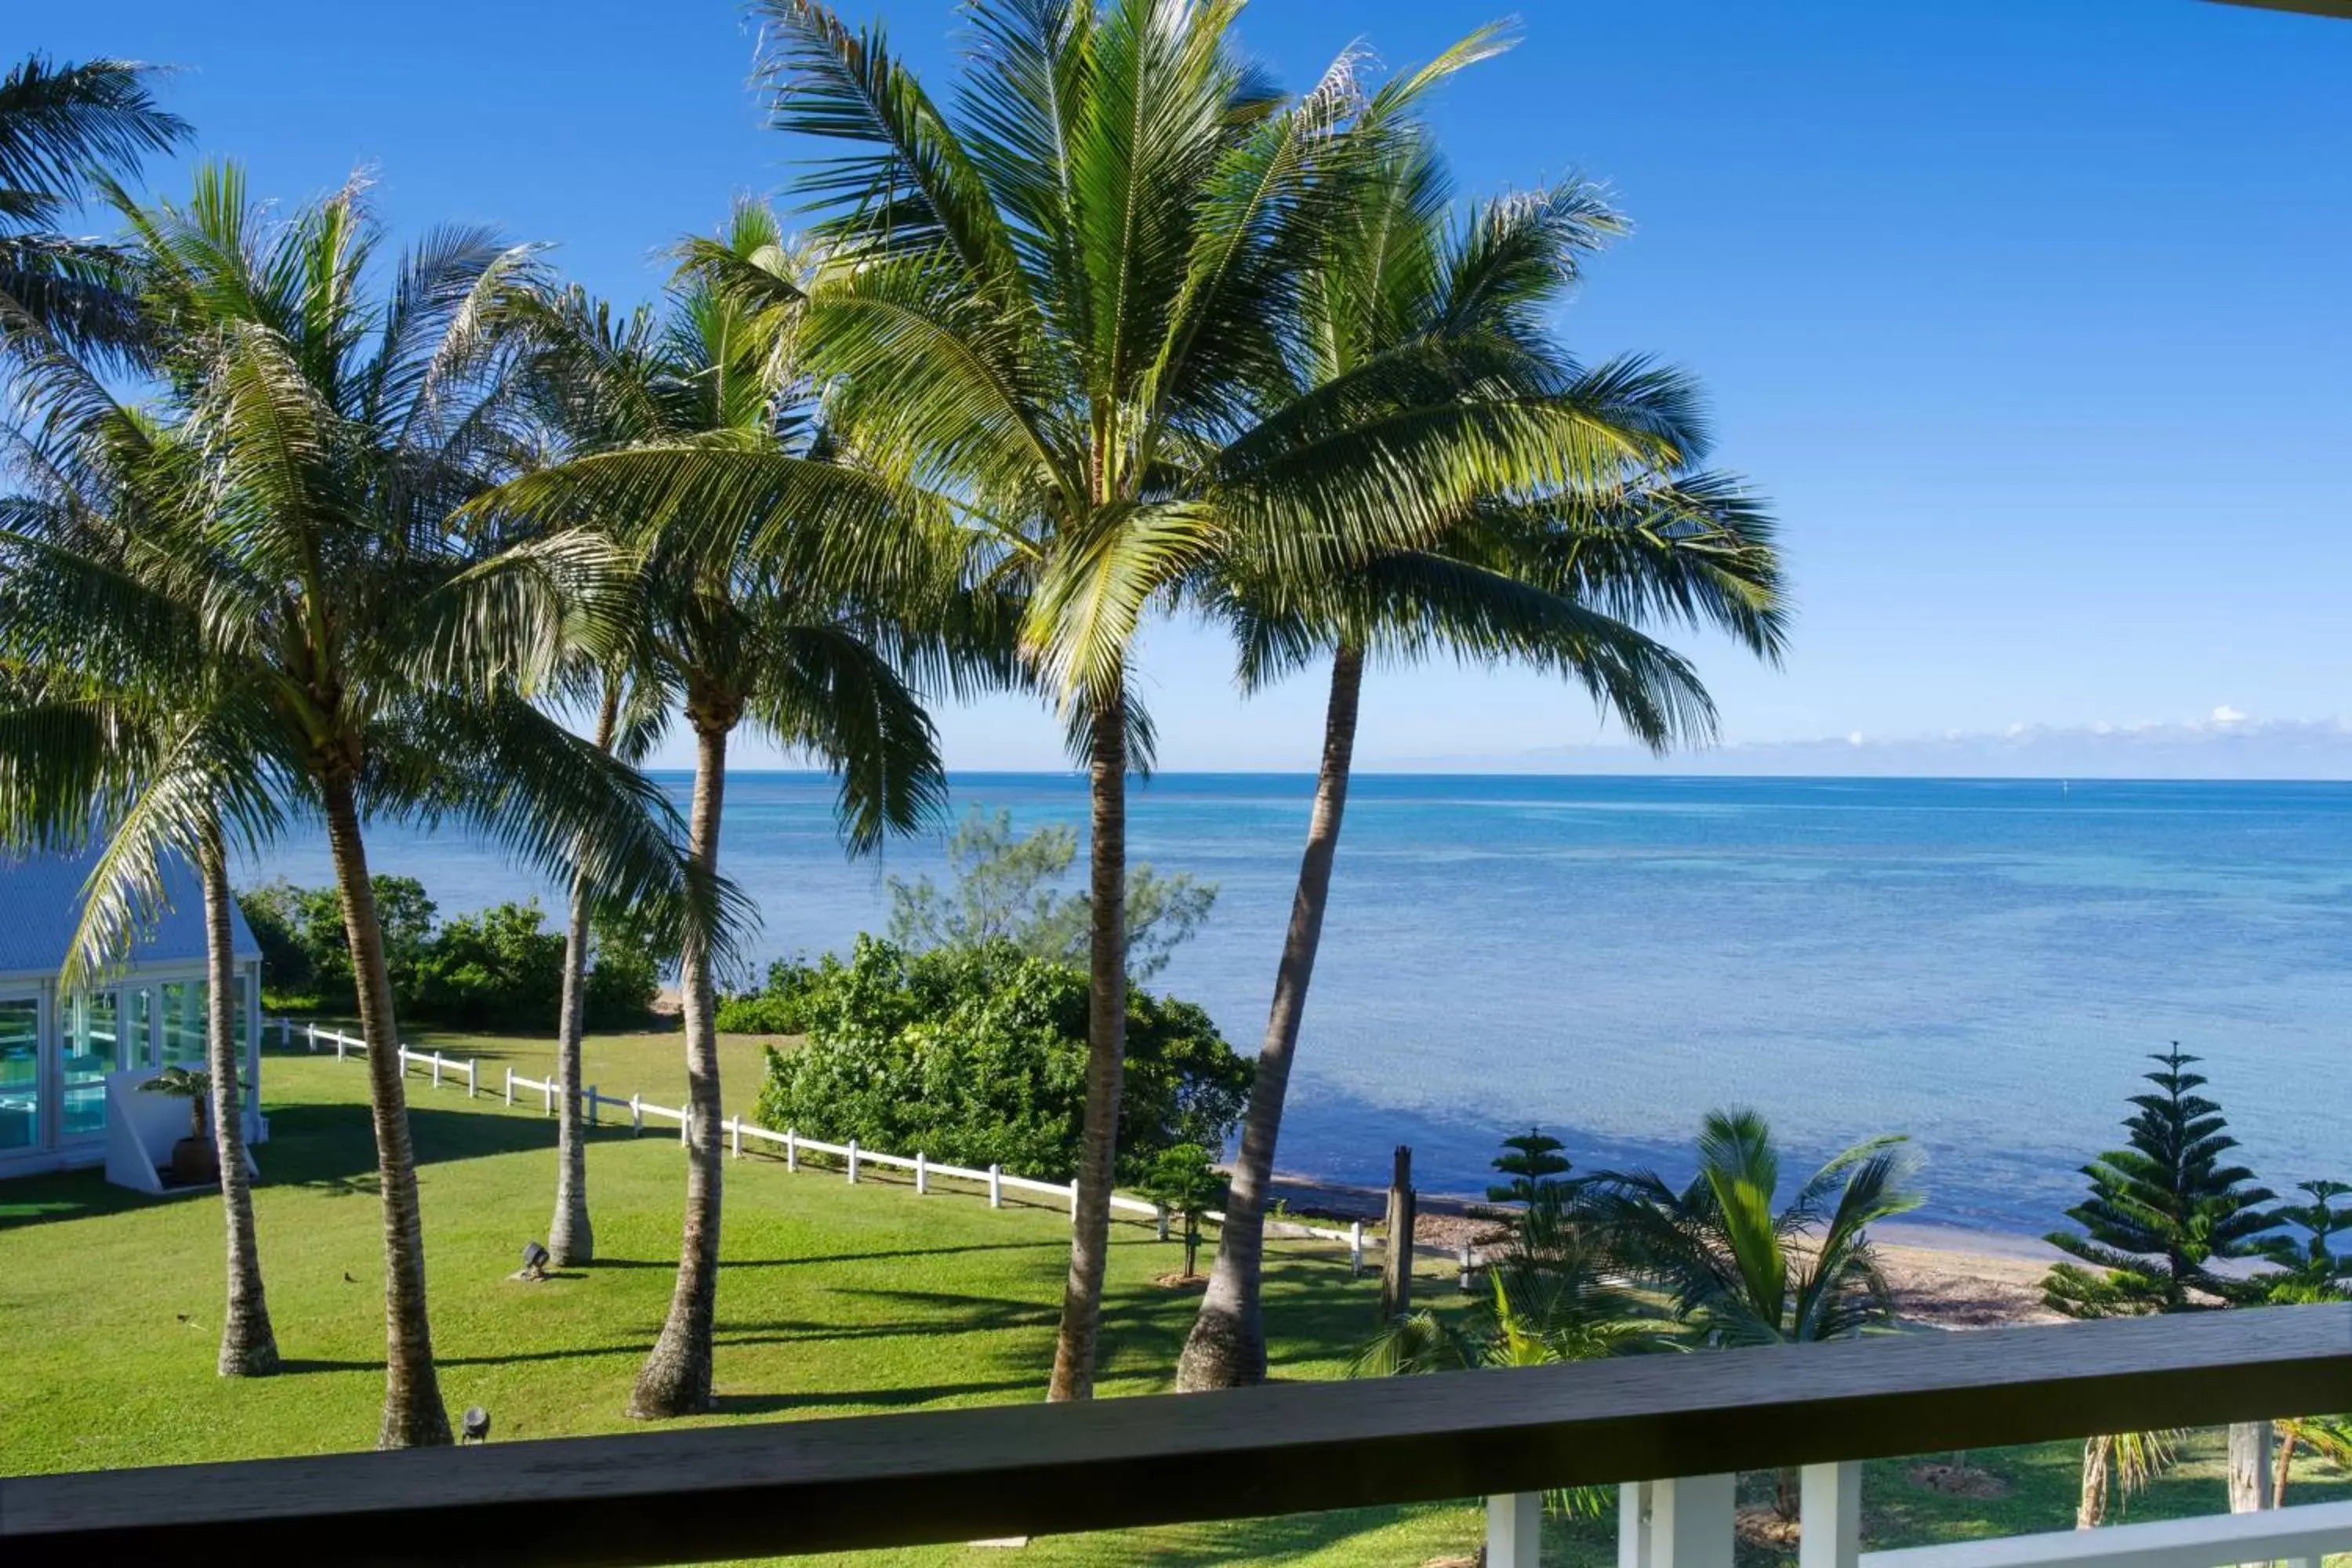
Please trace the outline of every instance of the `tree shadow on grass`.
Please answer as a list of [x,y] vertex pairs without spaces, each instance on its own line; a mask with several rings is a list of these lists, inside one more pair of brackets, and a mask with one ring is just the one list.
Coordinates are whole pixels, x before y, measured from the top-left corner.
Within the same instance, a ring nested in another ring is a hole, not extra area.
[[973,1395],[1042,1392],[1045,1381],[1040,1377],[925,1385],[917,1387],[766,1394],[719,1394],[714,1401],[714,1413],[733,1416],[787,1415],[823,1409],[864,1408],[877,1410],[918,1407]]

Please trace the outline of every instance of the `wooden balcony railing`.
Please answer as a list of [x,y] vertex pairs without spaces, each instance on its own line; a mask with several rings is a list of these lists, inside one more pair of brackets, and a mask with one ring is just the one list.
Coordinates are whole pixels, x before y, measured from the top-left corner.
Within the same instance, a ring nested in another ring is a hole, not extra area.
[[768,1556],[1490,1496],[1492,1568],[1531,1562],[1532,1492],[1569,1484],[1635,1483],[1624,1526],[1633,1563],[1729,1563],[1728,1474],[1801,1465],[1832,1528],[1808,1531],[1808,1563],[1853,1563],[1853,1468],[1838,1461],[2352,1409],[2352,1307],[2305,1307],[1381,1380],[1276,1385],[1223,1394],[1122,1398],[1067,1406],[1030,1405],[505,1444],[0,1479],[0,1561],[15,1568],[100,1563],[637,1564]]

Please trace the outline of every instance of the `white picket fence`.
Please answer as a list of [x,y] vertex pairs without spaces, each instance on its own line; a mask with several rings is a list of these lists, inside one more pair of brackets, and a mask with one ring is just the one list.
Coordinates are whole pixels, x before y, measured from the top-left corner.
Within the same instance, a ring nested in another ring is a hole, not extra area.
[[[997,1163],[982,1170],[932,1161],[920,1152],[910,1156],[862,1148],[856,1140],[838,1144],[809,1138],[790,1128],[781,1132],[731,1115],[721,1123],[732,1155],[740,1159],[745,1139],[782,1150],[787,1171],[798,1172],[802,1154],[812,1153],[842,1161],[847,1182],[857,1184],[863,1167],[877,1165],[911,1172],[915,1195],[928,1195],[934,1179],[965,1182],[984,1188],[991,1209],[1002,1208],[1006,1190],[1051,1197],[1076,1220],[1079,1184],[1043,1181],[1005,1172]],[[690,1110],[651,1103],[635,1093],[625,1098],[604,1095],[592,1083],[580,1090],[584,1117],[591,1126],[602,1126],[602,1108],[625,1110],[632,1132],[642,1132],[648,1117],[677,1124],[681,1146],[691,1142]],[[1386,1237],[1367,1231],[1360,1220],[1340,1229],[1269,1218],[1265,1226],[1270,1236],[1347,1243],[1352,1273],[1363,1273],[1367,1249],[1386,1246]],[[400,1047],[398,1051],[404,1078],[413,1064],[427,1070],[436,1089],[462,1082],[470,1099],[480,1094],[478,1060]],[[366,1054],[365,1040],[310,1023],[301,1026],[311,1055],[331,1048],[338,1061]],[[518,1091],[539,1096],[544,1114],[553,1115],[561,1089],[554,1080],[530,1079],[504,1068],[503,1103],[514,1106]],[[1414,1254],[1454,1261],[1461,1289],[1471,1289],[1473,1273],[1485,1260],[1467,1243],[1453,1248],[1416,1243]],[[1114,1192],[1109,1200],[1113,1212],[1150,1216],[1162,1240],[1170,1237],[1170,1215],[1163,1205]],[[275,1018],[282,1048],[291,1049],[293,1021]],[[1211,1224],[1223,1224],[1224,1214],[1211,1209],[1201,1216]]]

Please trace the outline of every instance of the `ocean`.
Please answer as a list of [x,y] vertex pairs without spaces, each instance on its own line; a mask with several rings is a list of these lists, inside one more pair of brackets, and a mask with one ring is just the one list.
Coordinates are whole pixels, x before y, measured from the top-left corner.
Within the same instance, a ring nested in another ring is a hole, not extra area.
[[[1924,1157],[1927,1222],[2032,1236],[2062,1224],[2085,1161],[2116,1143],[2148,1053],[2175,1041],[2200,1057],[2250,1163],[2271,1187],[2352,1173],[2352,784],[2326,784],[1384,775],[1355,780],[1280,1149],[1281,1170],[1317,1180],[1382,1183],[1394,1144],[1411,1143],[1424,1192],[1475,1193],[1501,1136],[1536,1124],[1565,1141],[1579,1170],[1647,1165],[1679,1180],[1701,1115],[1710,1107],[1756,1107],[1806,1167],[1854,1140],[1907,1132]],[[1235,1047],[1255,1054],[1303,839],[1312,781],[1302,776],[1163,774],[1133,788],[1130,855],[1220,885],[1213,918],[1154,984],[1203,1004]],[[837,949],[887,921],[887,877],[940,872],[943,834],[895,843],[878,859],[846,860],[831,825],[832,784],[815,774],[730,775],[722,861],[763,915],[751,950],[763,956]],[[420,878],[445,914],[554,889],[462,837],[379,826],[370,836],[373,868]],[[1085,820],[1083,780],[1066,774],[971,774],[955,778],[956,807],[1010,808],[1018,826]],[[289,840],[241,877],[330,880],[323,837]]]

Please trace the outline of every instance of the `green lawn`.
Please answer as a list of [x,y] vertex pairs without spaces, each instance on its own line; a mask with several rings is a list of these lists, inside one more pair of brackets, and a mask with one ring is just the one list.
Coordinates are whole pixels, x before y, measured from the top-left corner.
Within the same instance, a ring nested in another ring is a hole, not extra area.
[[[327,1058],[271,1056],[263,1075],[272,1130],[257,1200],[266,1272],[288,1374],[246,1384],[214,1377],[221,1266],[217,1206],[206,1199],[142,1200],[86,1173],[0,1184],[0,1473],[102,1468],[364,1447],[373,1438],[381,1390],[380,1245],[362,1069]],[[1066,1218],[1043,1207],[991,1212],[972,1195],[931,1195],[748,1159],[730,1170],[715,1421],[811,1419],[862,1412],[1036,1398],[1043,1393],[1066,1255]],[[683,1176],[675,1137],[605,1132],[590,1161],[600,1262],[540,1286],[509,1280],[522,1242],[544,1234],[552,1182],[551,1127],[539,1112],[412,1080],[436,1347],[448,1405],[485,1405],[500,1440],[630,1428],[619,1412],[667,1301]],[[1456,1504],[1159,1530],[1041,1542],[1023,1552],[945,1548],[857,1557],[858,1564],[1297,1563],[1330,1568],[1419,1563],[1474,1551],[1480,1524],[1474,1508]],[[2071,1521],[2076,1447],[2055,1445],[1976,1458],[2009,1489],[1995,1500],[1940,1497],[1915,1484],[1907,1463],[1873,1467],[1869,1519],[1878,1546],[2066,1526]],[[1271,1260],[1267,1317],[1285,1376],[1337,1376],[1371,1317],[1374,1282],[1349,1280],[1341,1249],[1280,1246]],[[1194,1300],[1157,1286],[1177,1256],[1140,1227],[1118,1228],[1107,1294],[1102,1392],[1110,1396],[1165,1388]],[[2210,1441],[2131,1509],[2135,1518],[2210,1510],[2220,1505],[2219,1456]],[[622,1088],[624,1067],[654,1095],[659,1036],[594,1041],[591,1058]],[[1613,1562],[1613,1527],[1603,1521],[1558,1530],[1547,1559],[1579,1565]],[[2298,1500],[2352,1496],[2352,1485],[2314,1470]],[[499,1061],[531,1059],[530,1047],[499,1040]],[[1431,1276],[1431,1299],[1454,1300],[1450,1279]]]
[[[652,1103],[674,1107],[684,1104],[686,1087],[682,1034],[675,1028],[585,1036],[583,1042],[583,1082],[596,1086],[602,1094],[624,1098],[635,1091]],[[552,1080],[555,1071],[553,1037],[483,1035],[428,1027],[402,1029],[402,1042],[414,1051],[442,1050],[448,1058],[480,1058],[479,1080],[485,1091],[501,1089],[505,1068],[522,1078]],[[722,1034],[719,1038],[726,1105],[730,1113],[751,1115],[764,1077],[763,1048],[770,1044],[788,1044],[798,1037]],[[356,1039],[360,1032],[356,1021],[320,1018],[320,1028],[337,1026]],[[304,1037],[299,1022],[293,1032],[296,1053],[302,1051]],[[275,1052],[277,1030],[268,1030],[267,1041]],[[265,1068],[265,1094],[276,1092]],[[413,1076],[424,1070],[412,1065]]]

